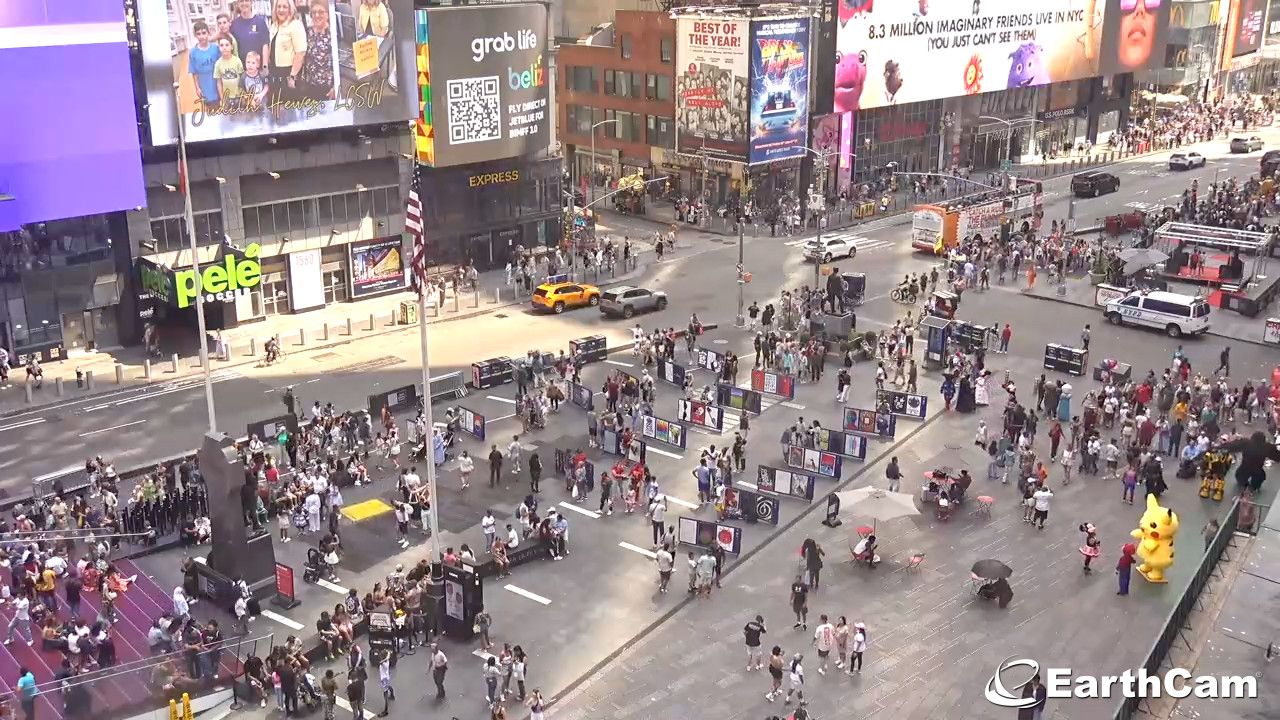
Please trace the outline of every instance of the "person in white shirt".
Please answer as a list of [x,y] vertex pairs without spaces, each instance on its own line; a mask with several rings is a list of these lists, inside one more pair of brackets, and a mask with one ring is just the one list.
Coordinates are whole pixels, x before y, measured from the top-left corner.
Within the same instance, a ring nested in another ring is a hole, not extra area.
[[798,700],[801,705],[806,705],[803,694],[804,674],[802,663],[803,657],[801,653],[795,653],[791,661],[789,672],[790,685],[784,700],[784,704],[790,704],[794,693]]
[[835,627],[830,623],[827,615],[823,614],[820,618],[820,624],[816,627],[813,640],[813,644],[817,650],[820,661],[818,672],[825,675],[830,653],[835,644]]
[[856,622],[851,644],[851,652],[848,670],[851,675],[856,672],[861,672],[863,660],[863,656],[867,648],[867,634],[865,624],[861,622]]
[[507,449],[507,458],[511,466],[511,474],[518,474],[521,469],[521,455],[522,447],[518,435],[514,435],[512,440]]
[[459,457],[459,468],[461,479],[461,489],[465,489],[469,487],[469,482],[475,466],[474,461],[471,457],[468,452],[464,450]]
[[520,539],[518,534],[511,524],[506,524],[507,536],[506,543],[508,550],[515,550],[519,545]]
[[190,611],[189,603],[187,599],[185,591],[181,586],[176,586],[172,594],[173,612],[175,618],[183,618],[188,616]]
[[1037,491],[1033,494],[1034,508],[1034,516],[1033,523],[1038,525],[1039,529],[1043,530],[1048,516],[1050,505],[1053,495],[1052,491],[1047,486]]
[[487,510],[481,521],[481,525],[485,540],[485,547],[488,548],[492,547],[494,538],[496,534],[496,519],[494,518],[492,510]]
[[320,532],[320,522],[321,504],[320,497],[314,489],[306,497],[304,501],[304,507],[306,511],[308,519],[308,532],[315,533]]
[[7,637],[4,641],[5,646],[13,642],[15,628],[23,638],[28,646],[32,646],[34,642],[31,629],[30,602],[24,595],[19,595],[12,600],[14,615],[8,625],[8,632]]

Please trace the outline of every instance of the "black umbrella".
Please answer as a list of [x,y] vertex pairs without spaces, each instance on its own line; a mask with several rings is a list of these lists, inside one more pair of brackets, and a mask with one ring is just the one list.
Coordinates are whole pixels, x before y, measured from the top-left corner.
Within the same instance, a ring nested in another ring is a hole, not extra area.
[[1013,572],[1011,568],[1003,562],[993,559],[987,559],[978,561],[972,566],[971,571],[974,576],[986,580],[998,580],[1005,579],[1011,576]]

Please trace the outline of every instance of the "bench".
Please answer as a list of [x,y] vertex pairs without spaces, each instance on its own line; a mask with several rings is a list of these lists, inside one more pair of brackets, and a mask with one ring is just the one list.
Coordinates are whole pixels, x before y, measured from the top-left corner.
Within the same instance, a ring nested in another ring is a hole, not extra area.
[[[507,555],[510,569],[538,560],[550,558],[550,545],[535,539],[526,539],[514,550],[508,550]],[[498,563],[491,558],[475,566],[475,572],[482,578],[492,578],[498,576]]]

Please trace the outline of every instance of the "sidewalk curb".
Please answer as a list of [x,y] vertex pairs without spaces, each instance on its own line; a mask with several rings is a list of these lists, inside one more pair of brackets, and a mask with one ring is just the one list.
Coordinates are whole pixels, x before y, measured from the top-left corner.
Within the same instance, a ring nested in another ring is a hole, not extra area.
[[[1032,293],[1020,292],[1022,296],[1040,300],[1089,309],[1097,309],[1096,305],[1079,302],[1054,296],[1049,296]],[[1226,335],[1210,330],[1204,334],[1238,342],[1242,342],[1273,350],[1280,349],[1276,346],[1262,341]]]
[[[154,377],[131,386],[115,386],[73,397],[69,396],[6,411],[0,413],[0,419],[6,419],[124,392],[143,390],[160,384],[188,380],[198,380],[203,375],[197,366],[192,373],[173,377]],[[357,336],[348,336],[308,346],[297,351],[303,353],[340,347],[362,340],[379,337],[406,330],[417,330],[418,324],[385,326],[380,329]],[[470,312],[460,312],[453,316],[428,318],[431,325],[448,323],[478,317],[504,309],[527,304],[525,300],[514,300],[474,309]],[[210,372],[254,366],[261,360],[257,357],[221,362],[210,357]],[[608,287],[630,281],[650,269],[650,263],[624,274],[598,282],[597,287]]]
[[[550,708],[566,700],[607,666],[657,630],[696,599],[687,595],[672,607],[647,625],[561,690],[548,699],[543,707]],[[860,479],[874,467],[889,457],[939,419],[951,413],[939,412],[921,422],[903,437],[892,442],[873,458],[865,460],[859,470],[846,479],[836,483],[824,496],[841,491]],[[776,532],[766,540],[742,555],[734,562],[724,569],[722,576],[727,576],[746,563],[759,553],[820,509],[825,511],[826,502],[817,502],[816,499],[788,522],[778,527]]]

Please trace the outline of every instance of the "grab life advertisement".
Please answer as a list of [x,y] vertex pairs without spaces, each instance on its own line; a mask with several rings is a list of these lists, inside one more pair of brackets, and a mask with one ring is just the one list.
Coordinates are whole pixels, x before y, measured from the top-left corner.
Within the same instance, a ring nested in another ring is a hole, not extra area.
[[1105,2],[1101,0],[845,0],[839,4],[834,100],[835,112],[873,108],[1093,77],[1098,74],[1100,44]]

